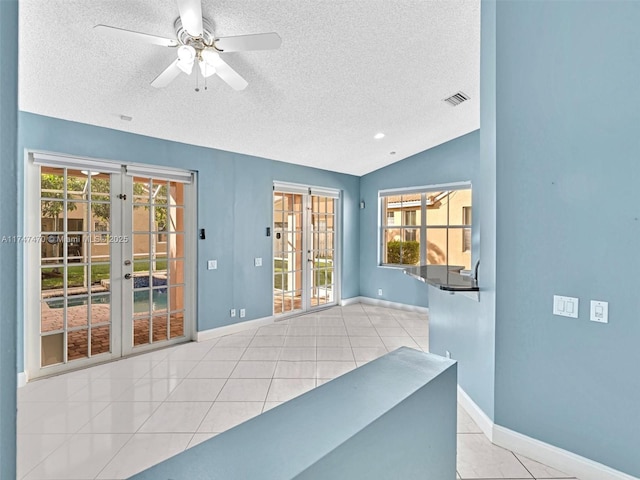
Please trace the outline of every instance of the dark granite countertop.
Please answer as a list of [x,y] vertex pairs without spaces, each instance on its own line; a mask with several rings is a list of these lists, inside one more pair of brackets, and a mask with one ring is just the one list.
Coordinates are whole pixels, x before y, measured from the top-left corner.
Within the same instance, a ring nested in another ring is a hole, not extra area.
[[425,266],[420,266],[404,268],[404,273],[424,282],[436,287],[442,290],[454,292],[459,291],[480,291],[477,282],[471,275],[460,274],[464,267],[460,266],[446,265],[429,265]]

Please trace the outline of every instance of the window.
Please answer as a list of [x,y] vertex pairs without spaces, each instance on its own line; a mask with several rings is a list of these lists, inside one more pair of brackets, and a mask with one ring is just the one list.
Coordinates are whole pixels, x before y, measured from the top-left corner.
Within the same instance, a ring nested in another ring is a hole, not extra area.
[[441,187],[437,189],[428,187],[401,191],[384,191],[379,193],[381,205],[381,217],[380,236],[381,252],[380,265],[414,265],[445,264],[462,266],[466,269],[471,269],[471,219],[472,205],[470,184]]

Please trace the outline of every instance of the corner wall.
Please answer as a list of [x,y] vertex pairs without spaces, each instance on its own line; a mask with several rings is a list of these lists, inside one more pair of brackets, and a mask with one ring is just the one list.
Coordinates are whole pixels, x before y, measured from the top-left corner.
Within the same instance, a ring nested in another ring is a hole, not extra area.
[[[640,2],[624,1],[563,2],[559,1],[497,1],[496,28],[497,226],[497,271],[495,423],[640,478],[638,406],[640,399],[640,320],[640,297],[635,290],[640,264],[638,241],[640,237],[640,35]],[[553,294],[579,297],[579,319],[552,316]],[[609,301],[609,324],[602,324],[589,321],[589,300]],[[492,55],[487,44],[482,46],[483,59]],[[491,107],[483,98],[483,110]]]
[[[404,274],[401,269],[379,266],[378,252],[379,244],[379,225],[380,215],[378,197],[378,190],[468,181],[474,183],[475,171],[479,156],[479,131],[475,131],[363,176],[360,180],[360,188],[361,200],[365,200],[365,209],[360,211],[360,275],[359,279],[361,296],[375,298],[393,302],[427,307],[427,285]],[[474,226],[472,250],[478,249],[477,234],[475,227],[480,212],[476,208],[476,193],[474,189],[474,205],[473,218]],[[381,287],[383,295],[378,297],[378,291]]]

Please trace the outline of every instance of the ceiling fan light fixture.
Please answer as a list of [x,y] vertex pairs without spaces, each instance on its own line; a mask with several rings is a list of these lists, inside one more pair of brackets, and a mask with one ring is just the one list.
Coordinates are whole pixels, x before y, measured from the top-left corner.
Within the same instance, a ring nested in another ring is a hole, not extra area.
[[216,72],[215,68],[204,60],[201,60],[199,63],[200,70],[203,77],[207,78],[215,74]]
[[195,48],[189,45],[182,45],[178,50],[178,57],[182,62],[187,63],[191,63],[194,61],[196,54]]
[[216,61],[219,57],[219,55],[215,50],[211,49],[205,49],[201,52],[201,56],[204,62],[213,67],[214,67]]

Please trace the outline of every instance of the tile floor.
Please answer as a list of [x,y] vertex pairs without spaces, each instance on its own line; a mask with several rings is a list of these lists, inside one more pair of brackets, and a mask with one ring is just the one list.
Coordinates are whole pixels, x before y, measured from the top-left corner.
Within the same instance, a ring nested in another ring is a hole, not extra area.
[[[190,343],[30,383],[18,391],[18,478],[27,480],[64,479],[124,479],[142,470],[386,353],[402,345],[425,350],[428,346],[428,321],[426,315],[410,312],[358,304],[345,307],[338,307],[201,343]],[[491,444],[465,412],[458,408],[458,479],[556,479],[572,477]]]

